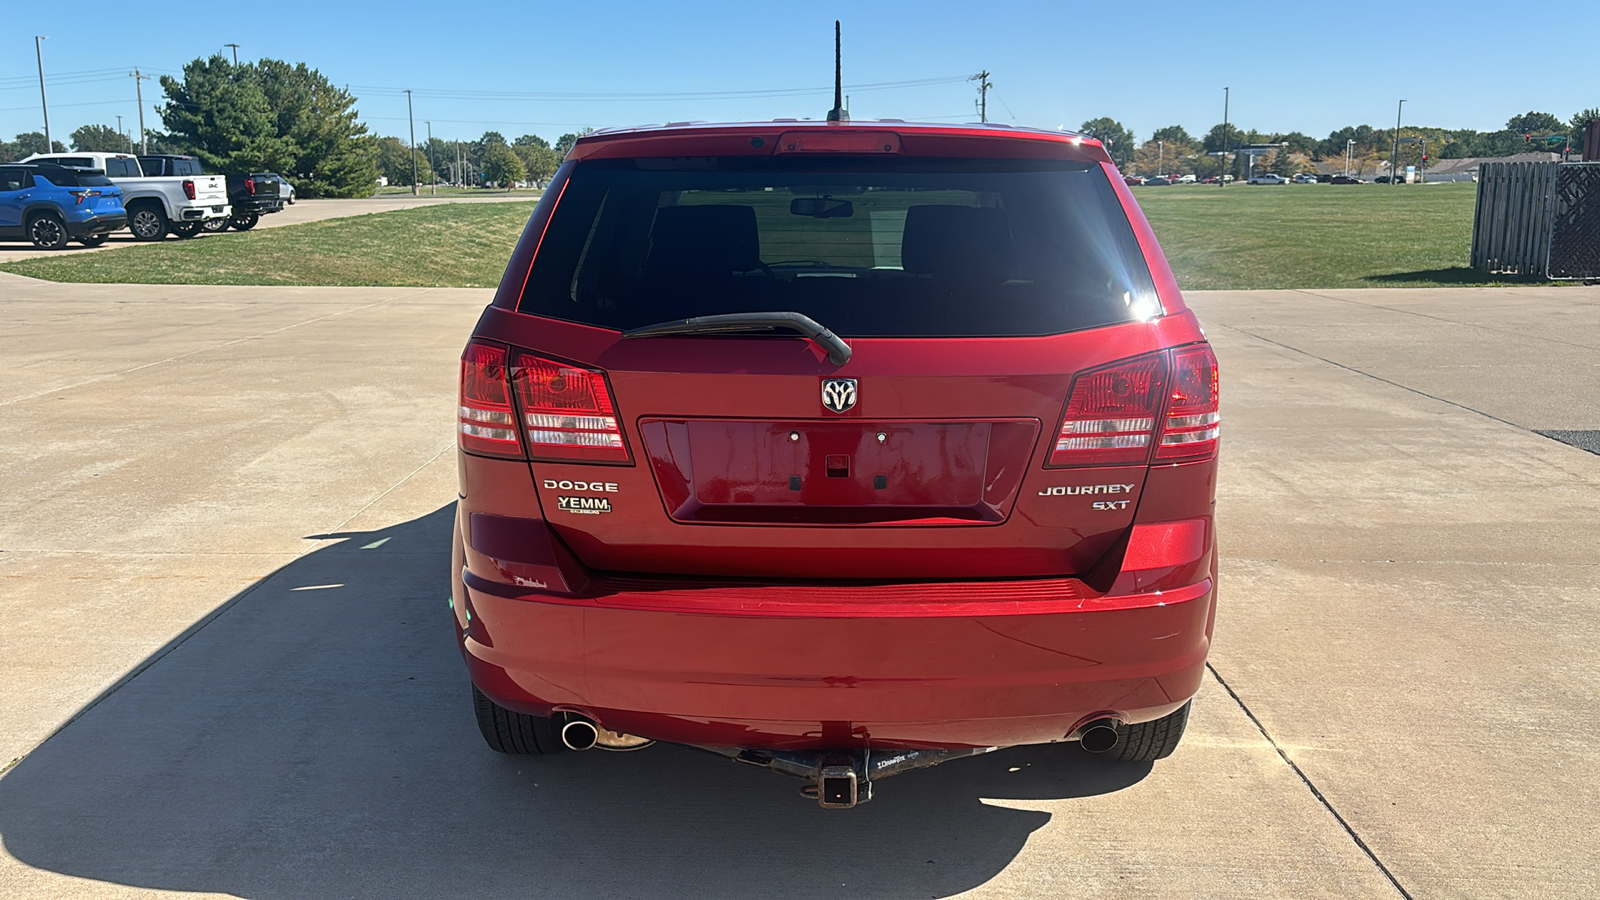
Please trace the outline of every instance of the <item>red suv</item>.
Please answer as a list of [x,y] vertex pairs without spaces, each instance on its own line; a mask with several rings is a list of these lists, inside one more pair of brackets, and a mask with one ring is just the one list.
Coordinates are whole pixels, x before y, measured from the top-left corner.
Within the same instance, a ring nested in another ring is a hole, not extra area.
[[1181,296],[1148,224],[1098,141],[1067,134],[988,126],[784,122],[617,130],[581,138],[548,187],[462,357],[459,403],[460,478],[451,601],[484,737],[495,751],[528,754],[677,742],[806,779],[803,792],[830,807],[853,806],[886,776],[1006,746],[1070,741],[1110,759],[1150,762],[1174,751],[1201,680],[1214,618],[1218,387],[1216,358]]

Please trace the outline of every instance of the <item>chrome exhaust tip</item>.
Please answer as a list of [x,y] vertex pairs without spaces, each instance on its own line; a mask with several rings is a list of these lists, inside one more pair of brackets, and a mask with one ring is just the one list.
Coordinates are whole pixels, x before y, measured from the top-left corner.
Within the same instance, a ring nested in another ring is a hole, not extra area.
[[595,724],[587,719],[573,718],[561,727],[560,737],[563,744],[567,749],[575,751],[584,751],[595,747],[598,739],[598,730]]
[[1093,721],[1083,728],[1079,737],[1080,746],[1086,751],[1095,754],[1105,753],[1117,747],[1121,740],[1121,732],[1117,720],[1106,718]]

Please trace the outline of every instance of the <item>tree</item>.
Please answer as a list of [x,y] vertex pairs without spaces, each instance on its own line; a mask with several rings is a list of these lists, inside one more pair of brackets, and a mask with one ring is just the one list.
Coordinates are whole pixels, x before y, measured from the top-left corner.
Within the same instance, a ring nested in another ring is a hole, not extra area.
[[535,135],[524,135],[517,138],[512,144],[512,148],[522,161],[528,178],[541,184],[547,182],[561,164],[561,158],[546,140]]
[[1181,125],[1171,125],[1156,130],[1151,136],[1150,141],[1162,141],[1169,146],[1174,144],[1193,145],[1197,142]]
[[332,86],[322,74],[304,65],[268,59],[236,66],[219,54],[185,64],[182,79],[164,75],[160,83],[168,98],[160,111],[172,141],[199,156],[204,165],[223,172],[271,170],[289,177],[301,196],[364,196],[372,193],[378,172],[369,146],[362,141],[367,129],[357,121],[353,96]]
[[1132,162],[1136,148],[1134,135],[1119,122],[1108,117],[1086,120],[1080,127],[1077,133],[1100,140],[1113,161],[1119,168],[1126,166]]
[[503,186],[509,190],[526,177],[526,171],[521,160],[511,147],[503,142],[497,143],[490,143],[483,152],[482,170],[485,178],[492,184]]
[[52,141],[51,146],[47,148],[44,135],[40,132],[25,132],[16,135],[15,140],[7,145],[7,153],[2,155],[7,159],[20,159],[31,154],[54,153],[64,153],[69,149],[59,141]]
[[579,138],[596,130],[591,127],[585,127],[577,133],[563,134],[558,140],[554,148],[559,157],[564,160]]
[[1600,108],[1589,108],[1575,114],[1570,121],[1569,145],[1575,153],[1580,152],[1583,146],[1583,140],[1587,123],[1592,120],[1600,120]]
[[72,149],[82,152],[128,152],[130,139],[109,126],[101,125],[84,125],[71,133]]
[[1565,134],[1569,128],[1553,114],[1531,111],[1525,114],[1514,116],[1507,122],[1506,130],[1519,135],[1548,135],[1556,133]]
[[[419,184],[428,184],[431,180],[428,162],[421,148],[412,151],[397,137],[384,136],[376,138],[368,138],[379,176],[386,178],[389,185],[411,186],[414,170]],[[415,168],[413,168],[413,157],[415,157]]]

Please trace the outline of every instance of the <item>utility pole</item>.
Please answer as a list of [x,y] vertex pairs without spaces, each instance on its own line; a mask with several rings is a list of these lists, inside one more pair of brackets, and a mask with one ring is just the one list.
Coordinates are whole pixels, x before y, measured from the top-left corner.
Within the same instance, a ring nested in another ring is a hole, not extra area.
[[978,82],[980,122],[987,123],[986,108],[986,92],[994,87],[988,80],[990,73],[985,70],[967,80]]
[[41,42],[48,36],[36,36],[36,58],[37,62],[41,95],[41,104],[43,112],[45,144],[44,153],[48,154],[53,151],[53,144],[51,140],[48,112],[42,63],[42,55]]
[[1223,138],[1224,142],[1222,153],[1222,173],[1219,177],[1219,186],[1225,187],[1227,183],[1229,130],[1228,122],[1229,112],[1230,88],[1225,85],[1225,102],[1223,128]]
[[143,76],[137,68],[129,76],[135,78],[136,88],[136,94],[139,110],[139,125],[141,133],[141,155],[148,155],[148,142],[144,122],[144,109],[142,103],[142,80],[149,80],[152,76]]
[[237,51],[240,45],[236,43],[228,43],[223,45],[232,49],[233,57],[233,65],[238,66]]
[[1390,185],[1396,184],[1396,166],[1398,162],[1398,152],[1401,122],[1401,117],[1405,100],[1401,98],[1397,111],[1397,121],[1392,148],[1389,174],[1390,180]]
[[412,91],[408,88],[405,92],[408,98],[408,120],[410,124],[410,150],[413,180],[412,187],[412,192],[415,197],[420,193],[417,181],[417,167],[415,153],[414,128],[414,118],[412,112]]
[[432,146],[431,127],[431,121],[426,122],[428,137],[428,142],[427,151],[431,178],[430,185],[430,195],[436,195],[436,170],[431,155]]

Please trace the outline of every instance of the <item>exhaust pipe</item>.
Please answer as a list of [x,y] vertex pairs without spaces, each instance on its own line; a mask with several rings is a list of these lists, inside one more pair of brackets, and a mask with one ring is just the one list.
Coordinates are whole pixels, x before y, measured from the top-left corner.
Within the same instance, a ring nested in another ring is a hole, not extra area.
[[1103,718],[1094,721],[1085,726],[1080,733],[1079,741],[1082,748],[1089,753],[1098,754],[1107,752],[1117,747],[1121,739],[1121,732],[1115,719]]
[[653,744],[654,740],[605,729],[592,720],[577,713],[567,713],[567,720],[560,730],[560,737],[564,746],[571,750],[582,751],[597,747],[604,750],[617,751],[628,751],[642,749]]
[[565,747],[574,751],[585,751],[596,746],[598,735],[597,726],[591,721],[581,718],[573,718],[562,726],[560,733],[561,740]]

